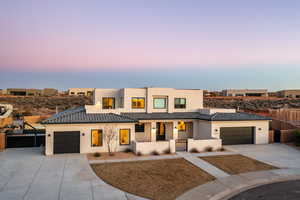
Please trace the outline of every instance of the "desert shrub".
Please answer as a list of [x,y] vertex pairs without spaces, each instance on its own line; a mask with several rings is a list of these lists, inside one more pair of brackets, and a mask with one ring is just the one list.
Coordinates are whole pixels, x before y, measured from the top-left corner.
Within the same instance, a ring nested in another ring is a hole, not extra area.
[[207,146],[205,149],[205,151],[210,152],[214,151],[212,150],[214,149],[210,146]]
[[95,157],[100,157],[101,155],[101,153],[100,152],[96,152],[92,155]]
[[190,153],[199,153],[199,152],[196,148],[192,148],[190,151]]
[[295,143],[294,141],[295,145],[300,146],[300,130],[295,130],[293,133],[295,137]]
[[223,147],[222,147],[217,150],[219,151],[225,151],[227,150]]
[[138,156],[142,156],[142,154],[139,150],[139,153],[138,151],[136,155]]
[[160,155],[158,151],[155,150],[151,152],[151,155]]
[[133,151],[129,148],[127,148],[123,151],[126,153],[129,153]]
[[168,148],[164,150],[164,154],[170,154],[171,152],[170,148]]

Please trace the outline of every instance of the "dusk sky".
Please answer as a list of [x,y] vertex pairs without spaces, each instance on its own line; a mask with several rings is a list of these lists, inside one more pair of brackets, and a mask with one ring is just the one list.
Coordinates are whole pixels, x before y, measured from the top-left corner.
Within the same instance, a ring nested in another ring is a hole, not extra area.
[[233,0],[220,1],[182,0],[113,0],[109,1],[95,0],[1,0],[0,5],[0,88],[16,87],[23,88],[28,87],[37,88],[52,87],[60,89],[66,89],[70,87],[97,87],[110,88],[154,86],[162,87],[214,89],[235,88],[266,88],[271,90],[300,88],[300,0],[253,0],[249,1]]

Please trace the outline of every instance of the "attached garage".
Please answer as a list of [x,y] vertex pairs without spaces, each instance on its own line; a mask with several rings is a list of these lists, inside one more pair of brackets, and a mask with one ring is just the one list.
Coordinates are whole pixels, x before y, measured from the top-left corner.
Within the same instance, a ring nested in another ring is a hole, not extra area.
[[220,137],[222,140],[222,144],[224,145],[228,145],[247,144],[254,144],[254,138],[255,128],[253,127],[221,127],[220,130]]
[[62,132],[54,132],[54,148],[53,150],[54,154],[65,153],[80,153],[80,131],[66,131]]

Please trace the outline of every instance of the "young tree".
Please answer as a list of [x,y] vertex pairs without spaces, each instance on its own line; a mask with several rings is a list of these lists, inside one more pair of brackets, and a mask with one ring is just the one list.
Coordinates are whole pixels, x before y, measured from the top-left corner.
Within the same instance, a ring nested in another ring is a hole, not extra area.
[[113,156],[115,151],[114,144],[116,147],[117,133],[117,129],[111,126],[106,126],[108,127],[105,127],[104,131],[104,135],[105,141],[107,145],[109,155]]

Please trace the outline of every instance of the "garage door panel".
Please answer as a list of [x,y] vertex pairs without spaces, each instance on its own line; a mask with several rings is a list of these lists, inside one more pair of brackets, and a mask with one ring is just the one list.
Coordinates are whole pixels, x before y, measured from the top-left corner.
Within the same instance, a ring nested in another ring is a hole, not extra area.
[[220,136],[222,140],[222,144],[226,145],[243,144],[253,144],[254,142],[254,127],[224,127],[220,129],[221,134]]
[[63,153],[80,153],[80,132],[78,131],[69,131],[67,132],[54,132],[54,154]]

